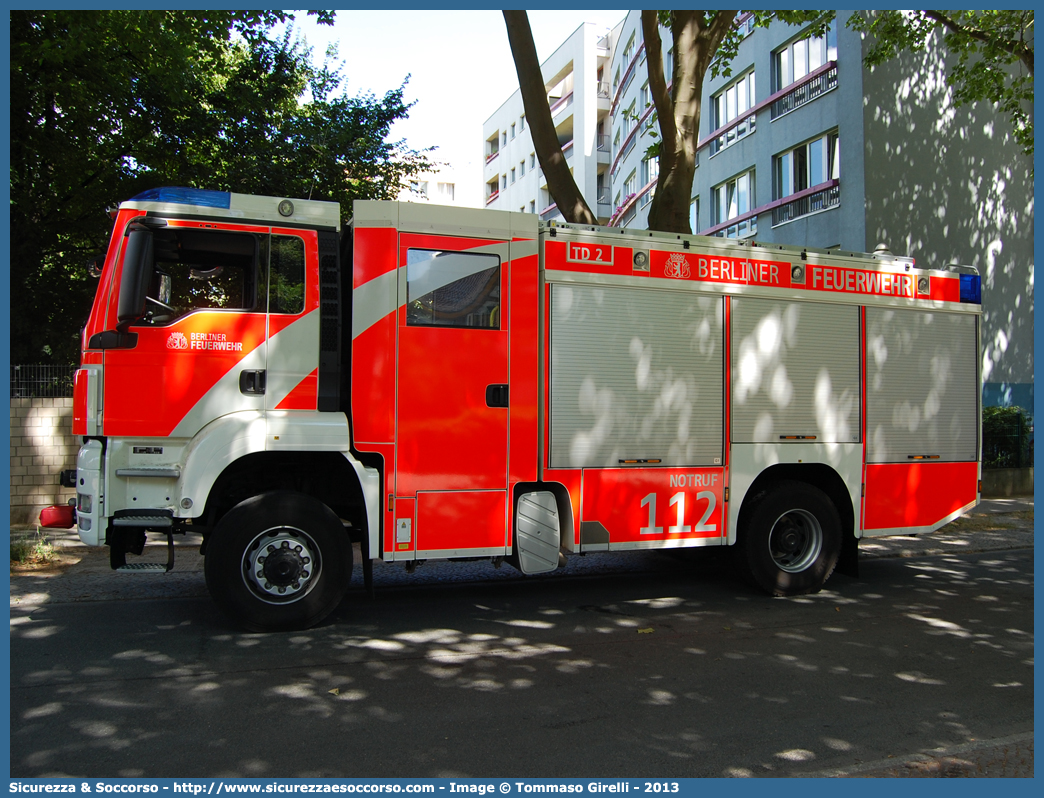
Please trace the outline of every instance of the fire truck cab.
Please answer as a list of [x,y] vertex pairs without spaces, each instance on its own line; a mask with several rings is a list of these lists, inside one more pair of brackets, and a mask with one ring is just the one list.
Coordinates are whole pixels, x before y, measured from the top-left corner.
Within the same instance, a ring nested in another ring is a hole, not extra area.
[[817,592],[840,562],[854,568],[859,538],[935,530],[977,504],[979,481],[979,277],[971,267],[925,270],[906,258],[796,248],[697,236],[540,223],[537,216],[396,202],[357,202],[345,227],[334,203],[163,187],[119,206],[75,381],[74,433],[84,436],[77,469],[77,522],[85,543],[109,546],[114,569],[142,550],[146,532],[202,532],[207,586],[220,607],[249,629],[307,628],[329,614],[347,593],[357,542],[368,585],[374,559],[396,564],[457,557],[504,560],[528,574],[552,571],[571,553],[730,545],[754,584],[776,596]]

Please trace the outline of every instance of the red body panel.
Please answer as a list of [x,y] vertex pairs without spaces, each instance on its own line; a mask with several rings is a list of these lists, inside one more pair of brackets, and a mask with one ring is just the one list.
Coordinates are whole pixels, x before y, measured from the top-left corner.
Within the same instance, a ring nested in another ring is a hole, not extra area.
[[506,538],[506,491],[465,491],[461,492],[419,492],[417,498],[416,542],[418,551],[434,551],[452,549],[470,549],[504,547]]
[[75,372],[74,383],[74,395],[72,425],[72,434],[81,436],[87,434],[87,421],[88,399],[87,395],[88,373],[85,369],[80,369]]
[[370,444],[394,441],[395,385],[395,357],[396,313],[389,313],[386,317],[375,323],[355,338],[352,344],[352,434],[356,445],[370,451]]
[[[110,436],[165,436],[170,434],[181,420],[216,383],[248,354],[265,343],[266,315],[262,313],[245,313],[229,311],[196,311],[164,327],[130,327],[139,336],[134,349],[116,349],[106,352],[104,400],[104,433]],[[231,345],[230,349],[196,349],[190,347],[213,343],[192,338],[204,334],[222,335],[225,339],[216,343]],[[142,407],[150,408],[143,414]]]
[[397,232],[394,228],[362,228],[354,230],[353,245],[354,252],[352,270],[354,287],[358,287],[381,275],[397,268],[396,252]]
[[510,328],[509,332],[510,394],[509,423],[510,427],[509,468],[509,483],[534,481],[538,478],[539,448],[538,410],[539,406],[539,320],[538,257],[535,255],[512,260],[510,270]]
[[563,540],[572,539],[574,546],[579,545],[580,541],[581,501],[583,472],[579,469],[558,470],[546,469],[542,478],[544,482],[559,483],[565,487],[568,493],[572,510],[573,527],[571,532],[565,525],[565,519],[562,519],[561,535]]
[[583,522],[598,521],[608,530],[610,543],[634,542],[663,543],[667,541],[697,538],[719,538],[724,534],[722,497],[723,491],[724,468],[671,468],[667,469],[589,469],[584,471],[583,488]]
[[[508,332],[511,323],[510,262],[503,258],[501,265],[501,329],[453,327],[406,326],[406,306],[399,309],[396,495],[410,496],[421,490],[506,490],[507,466],[509,408],[486,406],[486,388],[495,384],[509,384],[508,355]],[[403,234],[400,238],[400,262],[404,267],[409,247],[461,251],[505,243],[489,240]]]
[[868,464],[866,468],[866,485],[864,529],[871,530],[930,527],[977,500],[978,485],[978,462],[953,463],[949,462],[910,462],[912,463]]
[[933,300],[960,303],[960,280],[959,276],[947,277],[932,275],[930,278],[930,298]]

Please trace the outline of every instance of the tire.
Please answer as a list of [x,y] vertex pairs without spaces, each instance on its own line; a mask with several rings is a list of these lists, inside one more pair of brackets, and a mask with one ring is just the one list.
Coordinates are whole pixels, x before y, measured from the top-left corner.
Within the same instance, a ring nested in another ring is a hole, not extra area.
[[741,565],[755,586],[775,596],[793,596],[818,592],[834,570],[840,554],[841,542],[841,522],[837,509],[824,492],[809,484],[797,481],[783,481],[775,484],[754,499],[754,503],[745,514],[745,522],[740,530],[739,551]]
[[238,504],[220,520],[209,539],[204,566],[208,590],[218,606],[238,624],[252,631],[285,631],[306,629],[320,622],[339,605],[349,586],[352,568],[352,545],[337,516],[325,504],[302,494],[279,491],[257,495]]

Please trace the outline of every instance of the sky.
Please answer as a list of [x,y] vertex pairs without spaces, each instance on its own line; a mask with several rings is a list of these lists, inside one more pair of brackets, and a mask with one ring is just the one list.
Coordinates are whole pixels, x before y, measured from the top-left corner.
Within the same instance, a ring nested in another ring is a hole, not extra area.
[[[337,43],[339,60],[344,62],[342,87],[351,96],[371,91],[378,97],[402,84],[408,74],[405,100],[416,101],[408,119],[392,126],[392,139],[404,139],[410,148],[438,147],[432,158],[452,164],[458,174],[458,200],[464,200],[473,192],[476,203],[482,194],[482,124],[519,87],[501,12],[485,10],[449,11],[336,11],[335,26],[320,26],[300,12],[294,27],[313,49],[313,58],[321,63],[328,44]],[[538,56],[543,62],[583,22],[593,22],[598,37],[624,18],[626,11],[565,10],[529,11]]]

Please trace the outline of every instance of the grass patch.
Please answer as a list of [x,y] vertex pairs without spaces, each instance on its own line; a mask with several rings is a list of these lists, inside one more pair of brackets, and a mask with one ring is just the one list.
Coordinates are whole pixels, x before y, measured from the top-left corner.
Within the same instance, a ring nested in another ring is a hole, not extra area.
[[56,561],[58,557],[53,544],[38,528],[34,534],[16,540],[12,539],[10,543],[11,560],[12,566],[18,565],[23,566],[46,566]]

